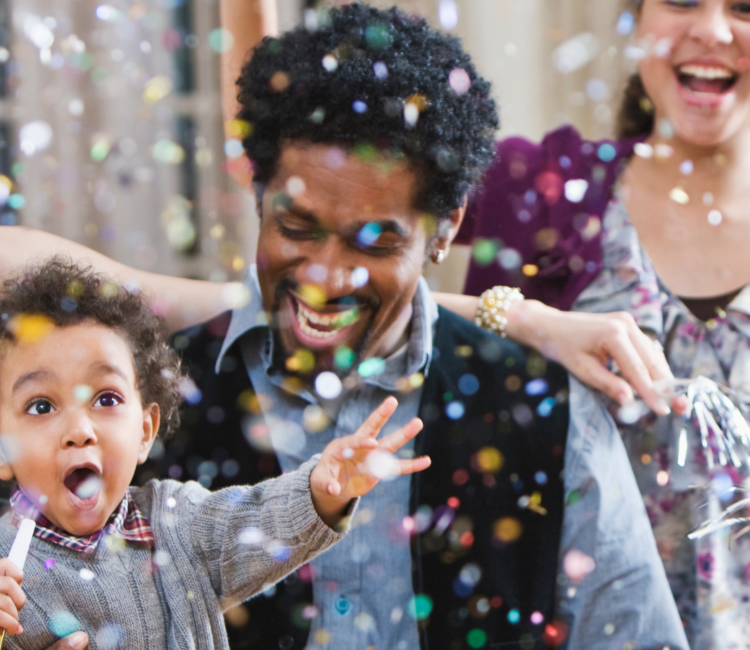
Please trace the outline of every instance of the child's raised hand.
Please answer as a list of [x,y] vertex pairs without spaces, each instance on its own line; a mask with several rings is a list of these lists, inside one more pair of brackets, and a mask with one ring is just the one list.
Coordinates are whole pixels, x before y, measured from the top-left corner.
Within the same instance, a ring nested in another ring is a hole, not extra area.
[[391,455],[417,435],[422,428],[422,421],[415,418],[403,427],[380,441],[375,440],[381,429],[397,407],[398,403],[394,397],[388,397],[367,419],[355,434],[334,440],[327,445],[318,464],[313,470],[310,480],[313,502],[322,520],[332,526],[338,522],[351,499],[366,494],[383,478],[390,476],[408,474],[424,470],[432,464],[430,458],[426,456],[414,459],[396,459]]
[[21,587],[24,572],[6,557],[0,561],[0,628],[5,629],[7,634],[14,635],[22,633],[23,629],[19,621],[19,613],[26,601],[26,596]]

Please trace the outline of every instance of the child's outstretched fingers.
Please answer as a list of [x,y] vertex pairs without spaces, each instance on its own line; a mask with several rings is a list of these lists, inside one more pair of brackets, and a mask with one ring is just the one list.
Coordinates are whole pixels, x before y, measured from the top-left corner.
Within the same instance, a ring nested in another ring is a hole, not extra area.
[[413,418],[411,421],[393,433],[379,441],[379,446],[380,450],[390,453],[394,453],[410,440],[416,436],[423,428],[423,422],[418,418]]
[[13,635],[22,633],[23,629],[19,621],[19,613],[26,601],[26,596],[21,587],[23,573],[14,563],[5,558],[0,560],[0,628],[5,629],[8,634]]
[[355,434],[356,435],[366,435],[372,438],[376,438],[381,429],[397,408],[398,403],[395,397],[389,396],[371,413]]
[[410,474],[422,471],[431,465],[431,460],[429,456],[423,456],[415,459],[399,460],[393,470],[395,474],[403,475]]

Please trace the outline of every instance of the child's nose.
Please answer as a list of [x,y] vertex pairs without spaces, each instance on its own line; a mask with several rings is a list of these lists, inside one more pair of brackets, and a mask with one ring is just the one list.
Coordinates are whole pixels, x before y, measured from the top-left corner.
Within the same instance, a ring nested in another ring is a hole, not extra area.
[[62,440],[62,445],[67,448],[74,447],[84,447],[96,444],[97,440],[95,432],[91,422],[87,416],[75,414],[69,419],[67,429]]

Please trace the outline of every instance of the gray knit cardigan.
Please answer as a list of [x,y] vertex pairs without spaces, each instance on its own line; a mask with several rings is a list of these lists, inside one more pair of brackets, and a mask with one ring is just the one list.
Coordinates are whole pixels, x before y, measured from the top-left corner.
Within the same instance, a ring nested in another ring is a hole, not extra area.
[[[45,650],[59,637],[80,629],[89,634],[91,649],[126,649],[215,650],[229,648],[222,611],[262,591],[342,538],[345,532],[334,531],[321,521],[312,504],[309,485],[310,474],[317,461],[316,456],[295,471],[254,486],[237,486],[211,492],[194,482],[151,481],[142,488],[132,488],[132,496],[151,524],[155,538],[154,548],[113,537],[102,539],[94,552],[82,553],[34,537],[25,566],[23,587],[28,599],[20,615],[24,634],[6,637],[4,647],[28,650]],[[0,519],[0,552],[6,557],[17,531],[9,514]]]

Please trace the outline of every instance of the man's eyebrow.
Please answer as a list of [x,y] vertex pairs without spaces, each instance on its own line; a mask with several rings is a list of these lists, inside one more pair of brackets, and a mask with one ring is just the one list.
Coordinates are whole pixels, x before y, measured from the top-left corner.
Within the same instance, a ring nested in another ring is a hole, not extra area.
[[[356,236],[362,228],[370,224],[377,226],[382,233],[392,233],[402,238],[408,238],[408,233],[398,221],[391,219],[384,219],[382,220],[359,220],[351,223],[346,227],[351,236]],[[318,226],[320,221],[315,213],[297,204],[293,200],[282,206],[286,211],[305,221],[313,225]]]
[[398,221],[390,219],[386,219],[384,220],[359,221],[351,224],[350,229],[353,235],[357,234],[366,226],[370,225],[375,226],[379,229],[381,233],[392,233],[402,238],[408,238],[408,233]]
[[46,369],[39,369],[22,375],[17,379],[12,388],[12,394],[17,393],[25,384],[38,381],[44,381],[53,380],[56,376],[53,371]]
[[317,225],[320,221],[315,213],[299,205],[292,200],[287,203],[276,205],[273,207],[283,207],[288,212],[303,220],[308,222],[313,225]]

